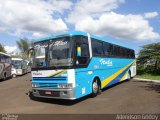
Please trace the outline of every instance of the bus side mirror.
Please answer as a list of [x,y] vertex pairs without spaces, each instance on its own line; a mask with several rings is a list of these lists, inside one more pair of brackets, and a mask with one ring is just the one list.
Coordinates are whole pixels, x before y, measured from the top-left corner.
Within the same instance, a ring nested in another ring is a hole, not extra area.
[[77,57],[81,57],[82,56],[81,47],[77,47],[76,51],[77,49]]
[[30,48],[28,51],[28,58],[32,58],[33,57],[34,49],[35,48]]

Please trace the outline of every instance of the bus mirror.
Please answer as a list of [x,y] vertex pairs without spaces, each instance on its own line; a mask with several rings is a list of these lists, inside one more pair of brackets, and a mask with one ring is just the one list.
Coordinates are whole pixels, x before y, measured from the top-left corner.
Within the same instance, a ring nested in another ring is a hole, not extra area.
[[77,56],[80,57],[81,55],[81,47],[77,47]]
[[31,58],[32,57],[31,52],[29,52],[28,57]]
[[32,58],[33,57],[33,53],[34,49],[32,48],[28,50],[28,58]]

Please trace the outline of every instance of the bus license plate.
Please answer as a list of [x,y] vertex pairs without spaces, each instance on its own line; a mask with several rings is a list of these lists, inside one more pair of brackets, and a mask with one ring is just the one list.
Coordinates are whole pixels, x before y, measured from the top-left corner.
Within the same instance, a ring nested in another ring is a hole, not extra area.
[[45,91],[45,94],[50,95],[52,94],[51,91]]

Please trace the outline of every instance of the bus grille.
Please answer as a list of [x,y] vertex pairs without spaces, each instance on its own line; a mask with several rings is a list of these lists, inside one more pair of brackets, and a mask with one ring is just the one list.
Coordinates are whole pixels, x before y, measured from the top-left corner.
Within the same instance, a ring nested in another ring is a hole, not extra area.
[[67,79],[67,77],[56,77],[52,78],[44,77],[33,77],[34,82],[35,81],[39,80],[42,81],[40,80],[45,81],[57,81],[55,80],[60,81],[66,81]]
[[57,83],[39,83],[39,87],[42,88],[57,88]]

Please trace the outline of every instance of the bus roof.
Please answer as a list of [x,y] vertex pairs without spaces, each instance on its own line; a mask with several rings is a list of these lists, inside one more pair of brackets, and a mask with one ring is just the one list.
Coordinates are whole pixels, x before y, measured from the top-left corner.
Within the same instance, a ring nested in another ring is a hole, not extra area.
[[87,36],[87,33],[86,32],[78,31],[74,31],[70,32],[64,32],[56,34],[53,34],[49,36],[37,39],[35,42],[39,42],[47,40],[56,38],[66,36],[71,36],[78,35],[82,35]]
[[10,55],[2,52],[0,52],[0,54],[10,57],[12,57]]
[[20,58],[11,58],[11,60],[23,61],[22,60],[24,59]]
[[[61,37],[68,36],[80,35],[87,36],[88,33],[87,32],[77,31],[72,31],[70,32],[64,32],[56,34],[53,34],[49,36],[37,39],[36,41],[35,39],[35,43],[38,42],[44,41],[52,39]],[[97,36],[96,36],[92,34],[90,34],[90,37],[98,40],[106,42],[117,45],[130,49],[131,48],[126,47],[126,46],[115,43],[111,40],[107,39]]]

